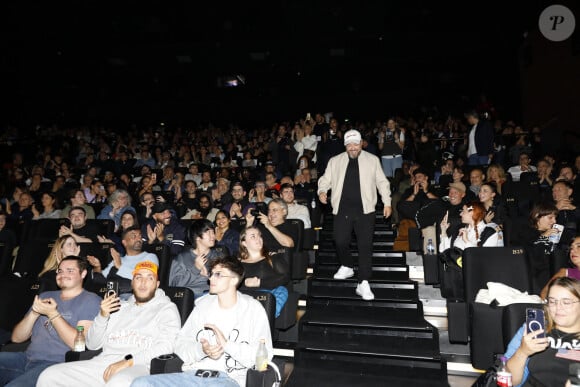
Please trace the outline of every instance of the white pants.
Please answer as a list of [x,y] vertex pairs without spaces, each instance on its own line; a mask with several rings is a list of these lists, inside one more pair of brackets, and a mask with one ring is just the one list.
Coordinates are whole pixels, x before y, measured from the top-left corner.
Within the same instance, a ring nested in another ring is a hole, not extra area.
[[104,382],[103,375],[106,368],[116,361],[111,361],[111,357],[105,358],[101,358],[98,357],[88,360],[57,364],[48,368],[41,373],[37,383],[37,387],[72,387],[81,386],[86,387],[101,386],[124,387],[129,387],[134,379],[141,376],[149,375],[149,368],[143,365],[136,365],[122,370],[110,378],[108,382]]

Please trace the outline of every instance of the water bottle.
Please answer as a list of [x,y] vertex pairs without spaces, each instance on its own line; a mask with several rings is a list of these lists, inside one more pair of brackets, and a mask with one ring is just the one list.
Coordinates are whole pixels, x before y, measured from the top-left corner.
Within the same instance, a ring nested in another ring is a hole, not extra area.
[[265,343],[265,339],[261,339],[260,342],[256,355],[255,365],[255,369],[262,372],[267,370],[268,364],[268,354],[267,352]]
[[513,386],[512,381],[512,377],[511,373],[507,370],[507,365],[506,367],[507,360],[505,356],[500,357],[502,363],[500,368],[497,373],[497,386],[500,387],[511,387]]
[[311,208],[314,209],[316,208],[316,201],[315,197],[313,197],[311,203]]
[[85,346],[84,327],[82,326],[78,326],[76,327],[77,333],[74,342],[74,346],[73,351],[76,352],[81,352],[85,351]]
[[435,253],[435,247],[433,243],[432,239],[428,239],[428,242],[426,247],[426,251],[428,255],[434,255]]

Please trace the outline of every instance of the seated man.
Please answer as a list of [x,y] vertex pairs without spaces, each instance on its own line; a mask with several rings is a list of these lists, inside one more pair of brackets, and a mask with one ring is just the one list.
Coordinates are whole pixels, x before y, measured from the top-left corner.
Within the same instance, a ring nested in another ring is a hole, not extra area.
[[87,225],[87,216],[84,207],[80,206],[75,206],[70,209],[68,217],[70,221],[70,226],[62,225],[59,230],[59,237],[70,235],[74,238],[77,243],[97,243],[98,241],[97,229],[95,225]]
[[164,244],[170,247],[172,257],[177,255],[183,250],[185,243],[185,230],[176,217],[171,213],[169,204],[158,202],[153,205],[151,212],[151,218],[142,226],[143,241],[150,245],[158,243]]
[[175,286],[186,287],[192,290],[196,298],[201,296],[209,291],[208,280],[208,268],[212,261],[223,256],[223,254],[214,249],[215,243],[215,227],[213,223],[206,219],[195,221],[191,226],[189,236],[191,240],[191,248],[180,253],[172,263],[169,280],[169,286]]
[[[280,198],[276,198],[269,202],[267,215],[260,213],[257,221],[255,225],[261,231],[265,246],[271,251],[276,251],[284,247],[293,248],[298,237],[295,235],[295,228],[288,222],[285,221],[288,214],[288,207],[285,201]],[[246,227],[253,226],[256,219],[250,212],[246,215]]]
[[142,235],[138,227],[134,226],[126,229],[122,235],[122,243],[126,251],[126,255],[121,257],[119,252],[113,248],[109,249],[113,259],[105,269],[101,269],[101,263],[96,257],[88,256],[87,259],[93,267],[92,279],[94,283],[100,287],[105,284],[106,280],[113,280],[119,282],[119,294],[129,294],[133,291],[131,287],[132,274],[137,264],[141,262],[148,261],[154,262],[157,265],[159,265],[158,257],[154,254],[143,251],[142,246],[143,246]]
[[146,261],[138,264],[135,268],[132,281],[133,295],[127,302],[123,302],[114,294],[106,297],[101,303],[100,310],[87,333],[86,345],[89,350],[103,349],[100,354],[89,360],[60,364],[47,368],[39,377],[37,386],[44,387],[63,386],[130,386],[133,379],[139,376],[148,375],[151,359],[162,354],[172,353],[174,340],[180,328],[180,317],[176,306],[159,287],[156,263]]
[[83,289],[83,280],[87,273],[86,264],[80,257],[68,256],[61,261],[58,267],[56,278],[57,283],[61,290],[45,292],[35,297],[33,304],[26,316],[14,327],[12,334],[12,342],[20,343],[30,339],[31,343],[24,352],[0,352],[0,385],[21,386],[34,386],[40,373],[51,365],[64,362],[65,358],[65,353],[73,348],[78,326],[83,326],[86,331],[90,327],[95,316],[98,312],[101,300],[98,296]]
[[521,152],[519,158],[519,164],[511,167],[507,171],[512,177],[512,181],[516,182],[520,181],[521,174],[529,172],[535,172],[537,171],[536,167],[530,164],[531,160],[530,155],[525,152]]
[[305,205],[299,204],[295,201],[294,190],[294,186],[290,184],[286,183],[281,186],[280,193],[281,197],[287,205],[288,211],[287,219],[299,219],[303,221],[305,229],[310,229],[311,225],[310,214],[308,209]]
[[183,373],[162,374],[138,378],[133,382],[132,387],[156,386],[207,385],[208,380],[196,375],[196,370],[219,370],[219,376],[210,381],[212,385],[231,386],[245,386],[247,370],[254,366],[257,350],[261,340],[265,341],[269,360],[271,360],[273,351],[268,318],[262,305],[250,296],[236,291],[244,276],[244,270],[240,261],[232,257],[225,257],[213,261],[210,267],[210,294],[198,300],[196,306],[179,333],[175,343],[175,352],[184,362]]

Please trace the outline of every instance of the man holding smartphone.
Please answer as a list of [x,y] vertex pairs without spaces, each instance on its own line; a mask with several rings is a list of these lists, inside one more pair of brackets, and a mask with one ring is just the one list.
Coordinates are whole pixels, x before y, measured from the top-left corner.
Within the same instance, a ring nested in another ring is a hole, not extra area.
[[129,386],[135,377],[149,374],[150,360],[160,355],[173,352],[173,343],[182,323],[176,306],[159,287],[157,274],[158,268],[154,262],[146,261],[138,264],[133,272],[132,288],[133,296],[126,302],[122,302],[116,294],[108,295],[101,301],[100,310],[87,333],[86,345],[89,350],[103,349],[101,353],[92,359],[56,365],[45,370],[39,378],[37,386],[45,387],[82,385],[87,386]]
[[138,378],[133,382],[132,387],[171,386],[184,385],[245,386],[247,370],[253,366],[261,338],[265,340],[269,360],[271,360],[273,351],[268,318],[264,309],[260,303],[250,296],[240,293],[237,289],[244,276],[244,270],[240,261],[233,257],[223,257],[212,261],[210,268],[210,294],[199,299],[194,309],[179,333],[175,345],[175,352],[184,362],[183,373],[175,373],[155,375]]

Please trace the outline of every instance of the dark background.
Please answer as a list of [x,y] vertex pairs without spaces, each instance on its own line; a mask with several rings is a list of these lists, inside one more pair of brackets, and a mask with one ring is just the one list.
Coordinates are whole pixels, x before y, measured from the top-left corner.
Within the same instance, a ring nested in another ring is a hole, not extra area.
[[[525,46],[526,36],[537,29],[538,15],[551,2],[543,1],[511,2],[353,1],[259,1],[253,2],[137,1],[18,2],[3,4],[0,22],[5,47],[0,58],[5,110],[4,122],[27,127],[35,123],[84,124],[89,122],[123,126],[130,122],[149,124],[163,122],[176,125],[211,121],[219,123],[266,124],[283,119],[297,119],[307,112],[332,111],[341,118],[362,119],[386,118],[389,114],[431,114],[433,105],[439,107],[439,114],[459,113],[475,104],[480,93],[488,94],[503,118],[522,120],[522,63],[526,58]],[[234,88],[220,87],[228,76],[242,75],[246,84]],[[575,11],[578,31],[580,19]]]

